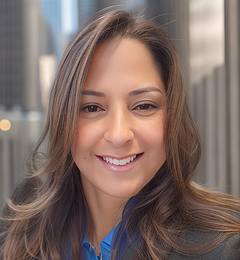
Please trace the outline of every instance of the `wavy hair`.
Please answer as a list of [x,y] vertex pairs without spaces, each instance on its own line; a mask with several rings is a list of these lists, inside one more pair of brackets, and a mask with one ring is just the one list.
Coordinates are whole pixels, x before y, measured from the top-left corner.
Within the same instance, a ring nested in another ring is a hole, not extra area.
[[[17,192],[7,203],[7,209],[3,219],[5,230],[2,234],[1,259],[5,260],[50,259],[59,260],[63,258],[67,248],[71,253],[72,259],[77,260],[82,253],[81,242],[87,224],[91,226],[88,206],[83,192],[79,170],[75,164],[71,155],[71,147],[79,115],[81,92],[94,51],[100,43],[111,40],[115,37],[136,39],[143,43],[150,51],[157,65],[164,83],[167,99],[166,162],[147,185],[137,194],[129,200],[122,214],[122,220],[113,242],[112,259],[122,259],[124,250],[138,241],[134,257],[139,260],[150,259],[164,259],[171,250],[186,254],[202,251],[207,251],[215,247],[222,241],[232,234],[240,232],[239,210],[240,202],[229,195],[209,191],[191,180],[200,156],[199,136],[187,106],[179,62],[175,49],[165,32],[153,22],[124,10],[108,10],[100,13],[86,26],[79,32],[66,50],[59,66],[53,86],[51,90],[46,126],[44,131],[32,155],[31,172],[28,177],[20,198]],[[218,234],[213,242],[206,245],[195,245],[186,243],[182,238],[183,233],[192,229],[204,230]],[[44,153],[40,152],[42,145],[47,140],[47,147]]]

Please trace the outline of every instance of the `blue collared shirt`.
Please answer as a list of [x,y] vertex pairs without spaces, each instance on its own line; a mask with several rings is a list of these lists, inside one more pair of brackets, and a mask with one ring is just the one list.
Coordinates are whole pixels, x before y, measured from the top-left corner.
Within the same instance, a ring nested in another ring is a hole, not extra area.
[[[87,235],[86,234],[81,244],[82,245],[84,260],[110,260],[112,244],[114,236],[117,232],[121,226],[120,221],[104,238],[100,243],[100,247],[101,255],[99,256],[96,255],[96,251],[90,243]],[[124,216],[129,214],[127,210],[126,209],[130,208],[130,205],[135,204],[137,199],[133,198],[129,200],[128,205],[124,211]],[[70,250],[68,249],[64,258],[66,260],[72,260],[70,252]],[[122,248],[124,249],[128,242],[127,236],[125,240],[124,238],[124,243],[122,244]]]
[[[92,245],[90,243],[86,234],[82,242],[82,246],[83,250],[84,260],[110,260],[111,254],[111,250],[112,246],[113,238],[116,232],[117,232],[121,225],[121,223],[120,221],[104,238],[100,243],[100,247],[101,255],[99,256],[96,255],[96,252]],[[129,206],[136,204],[137,198],[131,198],[128,203],[128,207],[124,210],[124,215],[126,214],[127,216],[128,212],[127,209],[132,207]],[[126,244],[122,244],[123,248],[127,245]],[[127,243],[127,238],[123,241],[126,243]]]
[[98,255],[97,257],[95,249],[90,243],[86,234],[85,238],[82,242],[83,252],[84,256],[84,260],[110,260],[111,253],[111,249],[113,238],[113,236],[116,230],[116,227],[114,227],[103,239],[100,243],[100,249],[101,253],[99,257]]

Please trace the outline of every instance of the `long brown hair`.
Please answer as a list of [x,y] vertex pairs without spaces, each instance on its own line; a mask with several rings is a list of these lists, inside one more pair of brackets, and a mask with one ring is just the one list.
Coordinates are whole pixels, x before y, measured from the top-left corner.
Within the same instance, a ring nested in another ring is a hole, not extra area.
[[[240,232],[240,224],[238,213],[240,206],[240,202],[231,196],[209,191],[193,182],[191,178],[200,156],[200,147],[198,134],[187,107],[185,94],[177,55],[174,46],[161,28],[152,22],[123,10],[108,10],[97,15],[75,38],[66,50],[61,62],[51,92],[46,127],[32,156],[31,173],[27,178],[28,188],[30,182],[30,192],[25,194],[21,200],[17,195],[8,201],[6,214],[3,220],[6,228],[2,236],[1,256],[4,260],[31,259],[62,259],[67,248],[73,259],[77,260],[82,253],[81,240],[89,221],[89,211],[81,184],[80,173],[73,160],[70,152],[79,114],[79,104],[81,88],[84,83],[95,48],[101,43],[117,36],[137,39],[146,45],[151,52],[164,82],[167,100],[166,162],[147,185],[127,203],[123,215],[121,225],[114,240],[112,252],[112,259],[117,259],[121,254],[120,250],[124,236],[128,237],[131,244],[136,233],[140,242],[135,255],[136,259],[163,259],[171,249],[186,254],[201,250],[206,251],[215,246],[232,234]],[[198,247],[193,245],[183,244],[181,236],[185,231],[196,228],[200,230],[213,231],[218,234],[212,243]],[[40,153],[40,148],[47,139],[47,148],[45,153]],[[129,202],[135,199],[134,203]]]

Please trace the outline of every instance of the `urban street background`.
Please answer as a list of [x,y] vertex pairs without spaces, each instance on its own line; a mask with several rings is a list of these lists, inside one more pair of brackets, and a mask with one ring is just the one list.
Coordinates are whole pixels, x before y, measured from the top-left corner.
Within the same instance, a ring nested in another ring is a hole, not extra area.
[[0,7],[0,207],[4,201],[12,192],[16,184],[20,182],[26,171],[26,163],[37,140],[43,129],[48,103],[49,90],[59,61],[67,45],[72,38],[97,11],[108,6],[115,5],[144,14],[148,18],[158,22],[169,34],[179,52],[190,108],[200,131],[202,146],[202,156],[194,178],[198,182],[219,191],[228,192],[236,196],[240,196],[240,150],[239,126],[240,116],[239,100],[240,96],[239,86],[240,64],[240,1],[236,0],[135,0],[115,1],[93,0],[0,0]]

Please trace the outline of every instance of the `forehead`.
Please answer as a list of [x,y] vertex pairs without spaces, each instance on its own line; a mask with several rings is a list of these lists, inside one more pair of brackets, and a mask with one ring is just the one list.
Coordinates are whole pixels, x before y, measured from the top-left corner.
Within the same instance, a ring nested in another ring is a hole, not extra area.
[[145,86],[152,86],[156,85],[163,88],[163,85],[159,69],[156,64],[148,47],[138,40],[130,38],[114,38],[99,45],[96,49],[93,55],[85,83],[83,89],[100,89],[104,90],[104,87],[108,91],[110,87],[116,91],[121,89],[132,90],[138,86],[144,87]]

